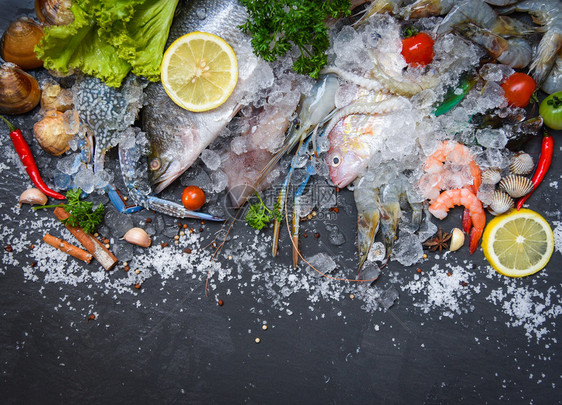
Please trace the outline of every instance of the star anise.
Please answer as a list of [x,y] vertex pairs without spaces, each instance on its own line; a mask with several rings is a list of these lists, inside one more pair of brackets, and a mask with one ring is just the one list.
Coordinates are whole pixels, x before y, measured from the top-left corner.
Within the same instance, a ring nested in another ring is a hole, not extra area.
[[423,246],[430,250],[428,251],[434,252],[438,250],[447,250],[449,247],[449,243],[448,243],[451,238],[451,234],[443,231],[440,227],[436,234],[423,243]]

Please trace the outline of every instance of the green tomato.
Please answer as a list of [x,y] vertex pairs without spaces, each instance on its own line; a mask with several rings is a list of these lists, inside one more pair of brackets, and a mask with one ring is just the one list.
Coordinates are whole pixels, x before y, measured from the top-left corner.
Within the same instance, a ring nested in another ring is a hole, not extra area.
[[545,125],[552,129],[558,130],[562,130],[562,91],[554,93],[544,99],[541,103],[539,109],[539,114],[543,119]]

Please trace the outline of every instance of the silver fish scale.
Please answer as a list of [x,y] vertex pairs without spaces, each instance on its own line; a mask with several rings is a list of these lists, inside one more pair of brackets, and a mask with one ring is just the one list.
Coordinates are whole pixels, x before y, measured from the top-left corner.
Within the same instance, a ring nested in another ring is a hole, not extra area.
[[196,0],[194,1],[188,1],[185,6],[181,6],[178,14],[175,18],[170,30],[167,46],[184,34],[194,31],[199,31],[211,33],[219,36],[228,42],[231,46],[240,41],[241,34],[238,28],[240,25],[244,24],[248,16],[245,7],[241,5],[238,1],[206,0]]
[[95,140],[94,167],[95,172],[103,169],[103,160],[106,152],[119,142],[120,135],[132,125],[136,119],[143,102],[143,89],[146,85],[146,81],[130,74],[119,89],[107,86],[99,79],[89,76],[80,79],[72,88],[75,108],[78,112],[83,123],[87,125],[94,133]]

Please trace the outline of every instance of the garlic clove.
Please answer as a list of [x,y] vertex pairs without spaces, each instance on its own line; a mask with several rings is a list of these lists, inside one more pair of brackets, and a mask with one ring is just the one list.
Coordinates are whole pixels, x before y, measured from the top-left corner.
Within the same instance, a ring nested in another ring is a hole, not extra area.
[[48,198],[43,192],[36,188],[29,188],[20,195],[19,200],[20,206],[24,203],[28,204],[37,205],[44,205],[48,202]]
[[127,231],[124,236],[123,239],[130,243],[143,247],[149,247],[151,244],[151,239],[144,229],[136,227]]
[[465,236],[462,230],[458,228],[454,228],[451,233],[452,233],[450,244],[449,251],[455,251],[459,249],[459,248],[463,246],[465,240]]

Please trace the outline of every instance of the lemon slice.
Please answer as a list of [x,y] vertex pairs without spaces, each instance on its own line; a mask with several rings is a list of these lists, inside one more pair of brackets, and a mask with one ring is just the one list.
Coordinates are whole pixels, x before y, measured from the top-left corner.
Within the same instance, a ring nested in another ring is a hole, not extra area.
[[164,88],[169,97],[178,105],[188,110],[197,112],[209,110],[218,107],[226,101],[234,89],[238,79],[238,67],[236,55],[230,45],[221,38],[213,34],[201,32],[192,32],[179,38],[171,44],[164,54],[161,66],[161,80]]
[[505,215],[498,216],[488,223],[483,233],[482,246],[485,257],[495,270],[504,275],[512,277],[522,277],[534,274],[546,266],[554,250],[554,236],[551,228],[547,221],[539,214],[529,209],[513,210]]

